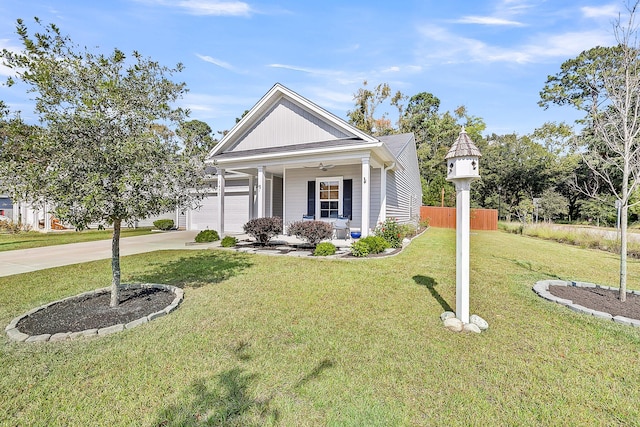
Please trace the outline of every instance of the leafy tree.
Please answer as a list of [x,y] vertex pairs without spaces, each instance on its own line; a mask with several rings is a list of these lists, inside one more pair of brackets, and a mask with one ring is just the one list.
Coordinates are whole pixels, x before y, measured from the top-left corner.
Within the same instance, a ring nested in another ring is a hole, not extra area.
[[169,79],[183,67],[166,68],[134,51],[129,60],[121,50],[115,49],[109,54],[94,53],[75,44],[53,24],[46,26],[36,19],[43,31],[31,35],[22,20],[17,20],[17,32],[25,50],[18,53],[3,50],[0,57],[36,95],[36,110],[43,125],[42,132],[24,141],[17,140],[20,150],[26,150],[26,144],[33,140],[39,153],[47,153],[47,161],[34,166],[23,160],[17,162],[20,178],[29,184],[30,200],[46,200],[53,204],[55,215],[81,229],[95,222],[113,225],[112,252],[112,281],[111,306],[118,306],[120,278],[119,240],[122,222],[130,222],[187,205],[196,197],[189,189],[200,188],[202,163],[180,147],[169,127],[183,122],[185,111],[171,106],[186,91],[184,83],[175,83]]
[[[390,128],[390,122],[386,122],[386,113],[377,119],[375,115],[377,107],[387,99],[388,99],[391,93],[391,89],[387,83],[378,84],[372,91],[367,88],[368,83],[365,79],[362,86],[354,96],[354,100],[356,104],[354,109],[347,112],[349,122],[361,130],[371,135],[378,135],[380,131],[384,134],[388,134],[388,128]],[[381,130],[378,126],[383,125]]]
[[[585,122],[593,134],[584,157],[586,163],[594,174],[621,203],[620,288],[620,301],[626,301],[627,264],[627,226],[630,201],[640,180],[640,87],[640,71],[638,29],[636,14],[640,1],[627,4],[628,18],[624,23],[619,17],[613,28],[618,45],[613,47],[597,47],[581,53],[578,57],[563,63],[558,74],[549,77],[542,91],[540,104],[546,108],[549,104],[569,105],[586,113]],[[597,193],[591,192],[590,196],[597,197]]]
[[548,187],[542,194],[539,201],[539,207],[545,221],[550,222],[554,219],[561,218],[568,214],[568,202],[566,198],[559,193]]
[[217,142],[213,137],[211,127],[205,122],[198,120],[191,120],[182,123],[176,132],[177,136],[182,140],[185,148],[185,152],[191,155],[200,156],[209,152]]
[[[41,200],[33,198],[34,190],[43,184],[43,177],[40,172],[48,165],[49,154],[40,143],[41,128],[24,123],[18,113],[10,117],[8,109],[0,105],[0,192],[9,195],[12,200],[28,202],[35,206],[41,205]],[[33,176],[31,180],[24,180],[25,175]]]
[[[501,203],[506,212],[515,212],[522,199],[532,200],[553,184],[554,170],[553,171],[554,158],[547,150],[528,136],[519,136],[515,134],[499,135],[493,134],[488,138],[489,142],[483,151],[482,168],[482,175],[480,183],[476,186],[479,205],[497,208],[496,203]],[[494,196],[499,193],[499,200]]]

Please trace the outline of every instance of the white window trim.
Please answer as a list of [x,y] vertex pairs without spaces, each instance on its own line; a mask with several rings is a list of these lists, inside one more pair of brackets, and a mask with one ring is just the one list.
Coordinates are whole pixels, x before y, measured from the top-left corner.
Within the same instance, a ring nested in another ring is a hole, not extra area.
[[332,177],[316,177],[315,195],[316,205],[315,209],[316,213],[316,218],[317,220],[333,222],[336,218],[322,218],[320,208],[321,204],[320,195],[320,183],[327,181],[338,181],[339,190],[338,199],[338,216],[343,216],[343,176],[336,176]]

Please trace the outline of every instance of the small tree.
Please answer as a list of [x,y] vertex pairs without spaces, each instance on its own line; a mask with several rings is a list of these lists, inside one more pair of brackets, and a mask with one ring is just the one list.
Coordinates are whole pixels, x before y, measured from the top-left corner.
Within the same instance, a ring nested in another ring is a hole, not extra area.
[[554,219],[568,215],[568,202],[566,198],[552,189],[546,189],[543,193],[540,199],[539,204],[544,220],[550,223],[552,219]]
[[[120,267],[119,246],[121,225],[172,210],[177,206],[188,206],[199,195],[189,190],[200,188],[203,165],[202,159],[191,156],[180,147],[170,127],[183,122],[185,111],[171,106],[186,91],[185,84],[172,82],[169,78],[183,67],[166,68],[134,51],[129,61],[122,51],[115,49],[109,54],[98,54],[77,46],[53,24],[45,26],[36,18],[44,32],[31,35],[22,20],[17,20],[17,32],[25,49],[17,54],[4,49],[0,57],[36,95],[36,111],[43,125],[42,132],[19,143],[22,150],[27,142],[32,144],[38,154],[45,155],[35,166],[24,160],[17,163],[16,173],[26,185],[27,200],[46,200],[53,205],[56,216],[82,230],[92,223],[104,223],[113,226],[111,307],[119,304]],[[7,84],[14,84],[11,76]]]
[[[626,301],[627,265],[627,226],[630,201],[640,182],[640,44],[636,14],[640,5],[640,0],[627,2],[628,19],[624,22],[620,17],[614,22],[613,31],[618,45],[613,47],[595,47],[562,64],[562,70],[557,75],[549,77],[541,95],[540,105],[546,107],[550,104],[569,105],[586,113],[584,121],[588,126],[587,133],[590,137],[585,151],[584,160],[598,180],[602,182],[621,204],[620,245],[620,301]],[[595,186],[585,186],[583,191],[594,198],[600,195],[592,191]]]

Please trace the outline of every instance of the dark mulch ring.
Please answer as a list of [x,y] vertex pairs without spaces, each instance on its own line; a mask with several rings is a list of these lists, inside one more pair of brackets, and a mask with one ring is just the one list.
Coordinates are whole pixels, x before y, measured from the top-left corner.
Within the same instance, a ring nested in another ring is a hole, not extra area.
[[175,294],[169,290],[154,288],[124,289],[120,291],[120,305],[114,308],[110,307],[110,292],[81,296],[56,303],[32,314],[20,320],[16,326],[19,331],[29,335],[35,335],[71,332],[78,332],[90,329],[98,329],[119,324],[125,324],[166,308],[175,299]]
[[548,289],[551,294],[555,296],[573,301],[573,303],[591,309],[610,314],[613,316],[623,316],[628,318],[640,320],[640,295],[627,293],[626,302],[621,302],[619,298],[619,291],[611,289],[595,288],[572,286],[563,286],[551,285]]

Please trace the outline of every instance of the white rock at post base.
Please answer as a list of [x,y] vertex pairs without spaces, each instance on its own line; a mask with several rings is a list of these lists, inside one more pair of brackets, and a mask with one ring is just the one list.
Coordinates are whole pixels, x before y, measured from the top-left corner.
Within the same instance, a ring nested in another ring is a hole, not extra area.
[[459,319],[452,317],[453,318],[448,318],[444,320],[444,327],[454,332],[461,332],[463,328],[463,322]]
[[477,333],[481,333],[481,331],[479,327],[475,324],[471,323],[466,323],[468,324],[464,324],[463,329],[464,332],[470,332]]
[[479,316],[474,314],[475,315],[471,315],[469,320],[471,324],[473,324],[477,326],[481,331],[486,330],[487,330],[489,326],[487,322]]
[[454,312],[450,311],[444,311],[440,316],[441,320],[443,321],[449,318],[453,318],[456,317]]

